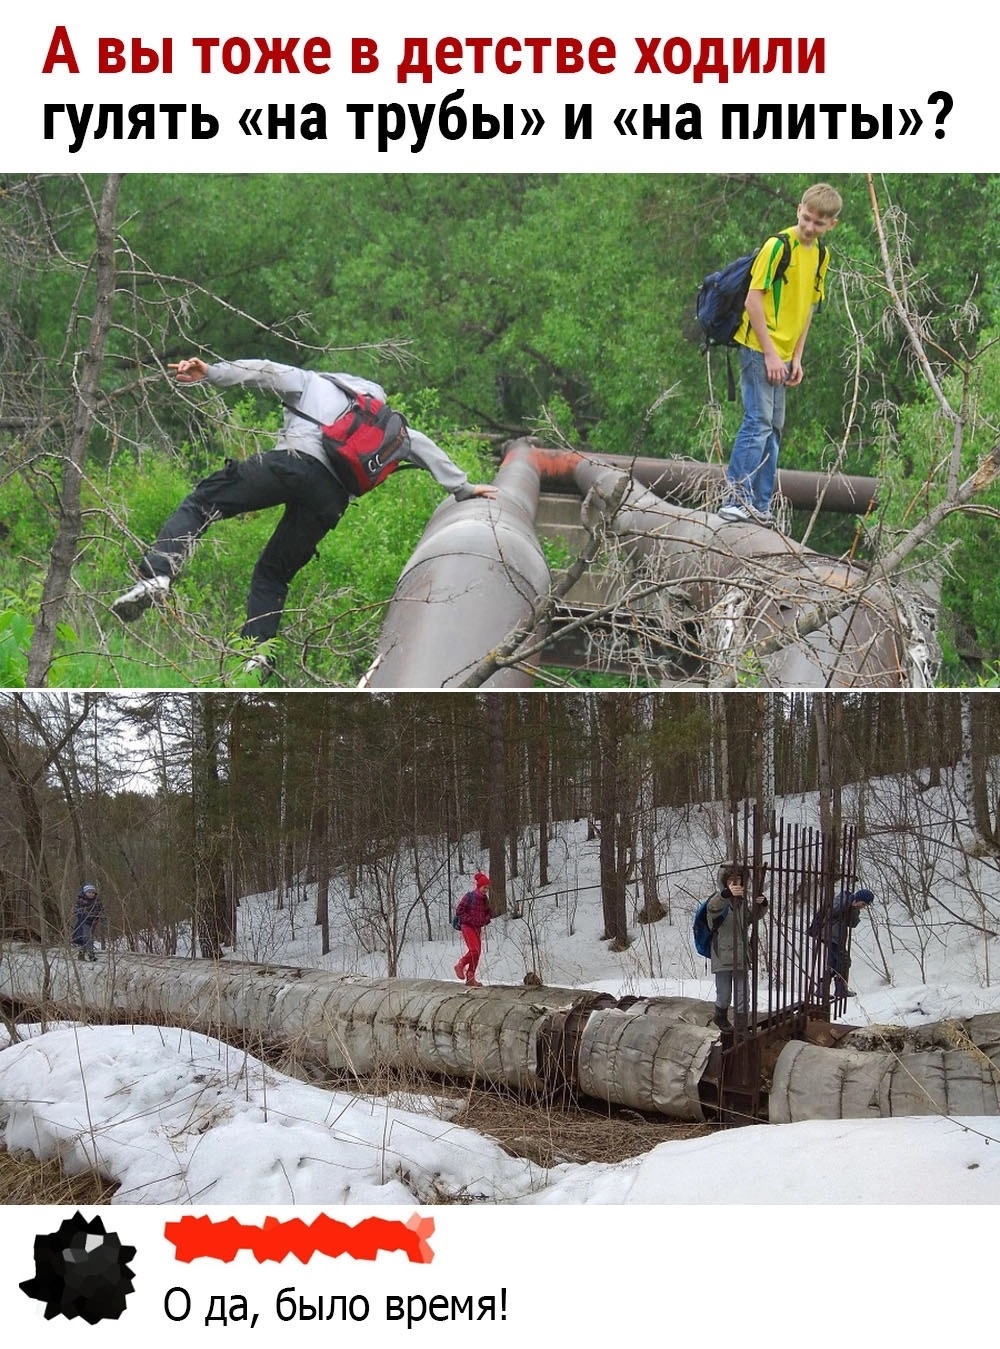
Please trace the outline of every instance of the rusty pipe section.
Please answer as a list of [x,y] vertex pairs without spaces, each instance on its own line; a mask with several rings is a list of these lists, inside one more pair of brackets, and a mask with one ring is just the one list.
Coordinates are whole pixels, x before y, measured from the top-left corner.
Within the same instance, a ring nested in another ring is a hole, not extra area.
[[[447,500],[436,510],[394,590],[378,641],[376,658],[366,680],[366,687],[428,689],[454,687],[518,625],[530,620],[536,601],[550,589],[550,575],[534,529],[539,492],[539,471],[529,454],[517,452],[507,455],[496,476],[496,499]],[[532,673],[510,668],[491,676],[483,687],[527,688],[533,685]]]
[[[540,473],[543,491],[571,494],[577,491],[575,472],[579,463],[584,462],[629,474],[634,481],[659,497],[702,502],[720,492],[725,472],[725,466],[694,461],[605,455],[583,455],[578,452],[544,448],[523,440],[512,442],[507,453],[531,453]],[[795,508],[812,509],[819,503],[824,511],[864,515],[876,505],[877,482],[875,478],[856,475],[832,475],[796,470],[778,469],[778,492]]]

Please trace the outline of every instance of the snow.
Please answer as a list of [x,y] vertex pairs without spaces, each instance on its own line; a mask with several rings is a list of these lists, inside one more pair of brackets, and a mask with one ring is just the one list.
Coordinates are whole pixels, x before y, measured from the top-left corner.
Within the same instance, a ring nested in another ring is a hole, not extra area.
[[[128,1204],[415,1206],[443,1201],[495,1205],[991,1205],[1000,1199],[1000,1118],[925,1117],[752,1126],[660,1145],[647,1154],[618,1164],[557,1164],[547,1169],[505,1153],[496,1142],[453,1123],[450,1103],[434,1096],[356,1096],[295,1080],[237,1049],[188,1030],[143,1026],[22,1028],[23,1040],[0,1049],[0,1136],[8,1148],[61,1159],[71,1171],[96,1165],[121,1185],[113,1203]],[[635,927],[636,940],[626,953],[612,954],[601,940],[596,851],[579,823],[562,829],[556,878],[543,896],[512,885],[524,916],[497,919],[489,929],[479,977],[487,983],[521,984],[526,969],[538,968],[548,984],[635,994],[711,998],[712,980],[690,944],[690,913],[713,883],[714,855],[705,836],[664,822],[673,921]],[[847,1004],[851,1024],[923,1025],[940,1019],[1000,1011],[1000,985],[990,980],[986,962],[998,963],[992,940],[932,911],[920,917],[922,936],[913,938],[872,857],[861,874],[881,899],[872,920],[857,930],[851,982],[859,994]],[[334,948],[320,956],[312,890],[303,886],[276,912],[273,895],[245,896],[238,911],[244,945],[234,956],[383,976],[385,961],[346,921],[350,898],[334,896]],[[434,940],[407,942],[397,972],[404,977],[451,979],[459,941],[448,922],[449,895],[442,887]],[[456,897],[485,859],[469,848],[451,879]],[[935,893],[955,914],[968,895],[937,877]]]

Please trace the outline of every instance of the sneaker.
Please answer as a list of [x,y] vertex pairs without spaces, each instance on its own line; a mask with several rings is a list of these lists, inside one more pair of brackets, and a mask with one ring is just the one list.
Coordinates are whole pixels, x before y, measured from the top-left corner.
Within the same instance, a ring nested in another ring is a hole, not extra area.
[[775,528],[777,524],[776,518],[770,511],[762,512],[752,507],[734,503],[727,503],[718,510],[719,517],[728,522],[746,522],[753,523],[766,528]]
[[244,663],[242,669],[244,674],[258,674],[261,685],[266,683],[274,673],[274,662],[265,654],[261,651],[249,657]]
[[477,980],[473,978],[466,980],[467,986],[479,988],[484,986]]
[[716,1008],[712,1020],[715,1025],[721,1029],[728,1030],[732,1029],[727,1010]]
[[455,977],[464,982],[466,981],[464,969],[461,964],[455,964],[454,969]]
[[162,575],[157,575],[150,577],[142,578],[130,589],[113,601],[110,609],[124,622],[132,622],[155,603],[165,597],[170,588],[172,578]]

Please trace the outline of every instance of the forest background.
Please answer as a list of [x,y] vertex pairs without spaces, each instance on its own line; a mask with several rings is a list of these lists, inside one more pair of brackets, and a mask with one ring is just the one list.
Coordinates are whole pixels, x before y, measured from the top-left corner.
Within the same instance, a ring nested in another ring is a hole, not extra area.
[[672,872],[673,841],[716,817],[710,852],[697,867],[698,884],[742,847],[738,829],[723,822],[736,803],[754,801],[765,823],[779,799],[815,792],[812,825],[835,838],[850,824],[867,856],[866,883],[903,910],[891,922],[924,924],[929,899],[946,880],[966,911],[949,917],[994,941],[1000,818],[996,770],[1000,749],[1000,698],[988,691],[842,694],[562,692],[558,693],[312,694],[30,691],[0,696],[0,936],[66,941],[71,901],[85,878],[99,886],[106,909],[105,938],[133,950],[172,954],[186,946],[212,958],[233,947],[241,896],[271,891],[280,910],[307,884],[314,885],[322,954],[329,952],[331,924],[353,923],[359,950],[379,954],[392,977],[407,943],[452,936],[449,901],[485,863],[497,915],[530,916],[532,895],[547,891],[558,869],[555,822],[588,821],[598,842],[603,939],[622,952],[668,913],[689,879]]
[[[268,443],[281,417],[273,400],[222,398],[172,385],[166,363],[197,353],[208,359],[254,356],[377,377],[394,401],[477,479],[491,479],[500,444],[528,432],[585,450],[725,462],[739,417],[717,357],[710,387],[693,320],[693,300],[703,275],[792,222],[806,178],[770,175],[161,175],[5,178],[0,193],[0,451],[0,686],[155,687],[244,684],[237,637],[251,565],[275,523],[272,512],[215,526],[193,560],[169,610],[126,630],[108,611],[140,550],[197,478]],[[809,335],[805,382],[791,401],[782,466],[875,475],[879,504],[871,518],[818,516],[809,546],[871,559],[885,555],[996,447],[1000,433],[1000,175],[912,175],[875,180],[877,212],[864,175],[830,177],[846,202],[834,236],[830,293]],[[403,474],[357,505],[294,584],[282,637],[299,685],[354,686],[369,665],[384,604],[441,493],[426,474]],[[993,547],[1000,496],[995,484],[945,517],[905,564],[942,587],[942,686],[998,683],[1000,613]],[[792,520],[791,535],[801,538],[807,519]]]

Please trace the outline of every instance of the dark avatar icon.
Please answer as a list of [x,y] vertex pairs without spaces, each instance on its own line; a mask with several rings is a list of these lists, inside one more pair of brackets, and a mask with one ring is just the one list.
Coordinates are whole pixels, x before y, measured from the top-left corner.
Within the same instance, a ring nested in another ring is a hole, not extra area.
[[55,1232],[36,1236],[34,1244],[35,1277],[19,1284],[27,1296],[45,1302],[45,1320],[61,1315],[71,1319],[79,1316],[92,1325],[106,1319],[118,1319],[126,1309],[126,1297],[133,1289],[133,1272],[127,1264],[135,1255],[137,1248],[122,1245],[116,1233],[107,1233],[100,1217],[87,1222],[78,1211]]

